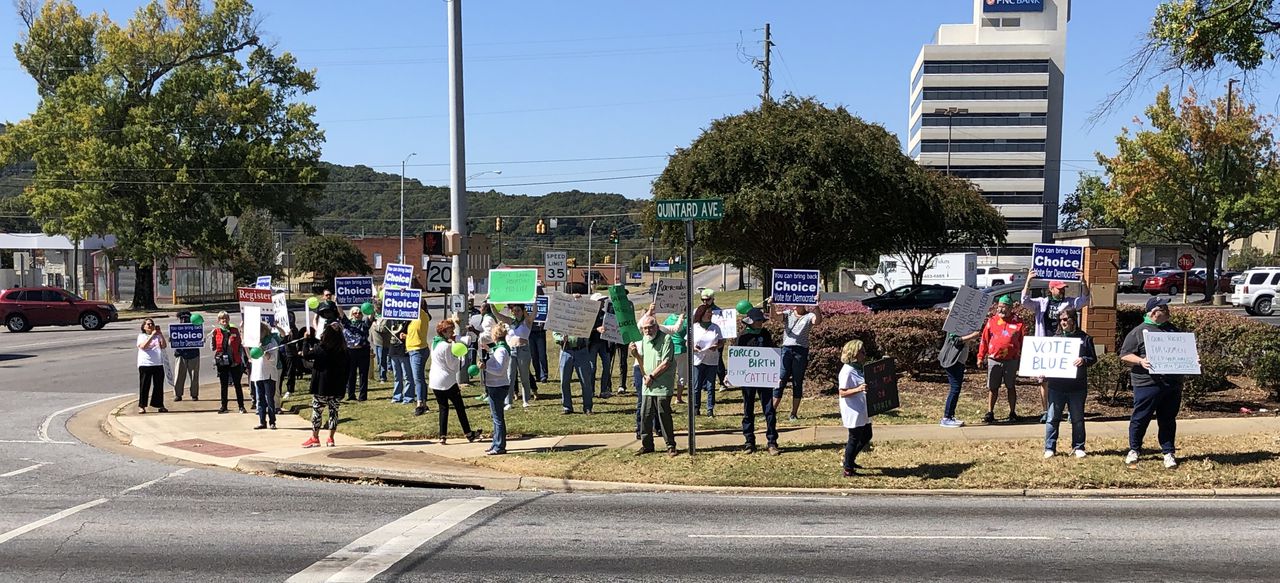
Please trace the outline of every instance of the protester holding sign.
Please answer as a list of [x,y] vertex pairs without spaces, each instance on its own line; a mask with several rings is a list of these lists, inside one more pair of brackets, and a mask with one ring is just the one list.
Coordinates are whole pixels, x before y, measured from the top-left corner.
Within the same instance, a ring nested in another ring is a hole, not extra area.
[[724,338],[719,327],[712,322],[712,308],[708,305],[704,304],[695,311],[693,333],[694,366],[691,399],[695,415],[700,414],[702,393],[706,392],[707,416],[714,417],[715,394],[715,385]]
[[387,382],[388,372],[391,367],[387,349],[389,341],[389,332],[383,317],[382,299],[376,298],[373,301],[375,313],[371,320],[369,341],[373,350],[376,367],[376,373],[380,382]]
[[488,455],[500,455],[506,453],[506,445],[505,402],[509,402],[509,395],[513,373],[511,367],[513,360],[511,349],[506,342],[509,337],[508,329],[505,323],[499,323],[492,328],[488,346],[484,353],[486,356],[476,365],[483,373],[483,382],[488,400],[493,426],[491,447],[484,453]]
[[[813,327],[821,323],[822,318],[819,306],[815,305],[811,309],[802,305],[783,312],[785,319],[783,330],[783,370],[780,384],[774,392],[774,409],[778,407],[788,381],[792,382],[793,396],[789,419],[793,421],[798,420],[798,412],[803,393],[803,383],[809,356],[809,334]],[[766,298],[766,304],[772,298]],[[820,299],[820,292],[815,298]]]
[[244,358],[239,330],[230,326],[229,313],[222,311],[216,315],[216,326],[209,336],[221,389],[221,407],[218,412],[222,414],[228,413],[228,385],[234,384],[239,413],[246,413],[243,396],[242,380],[244,369]]
[[431,351],[431,369],[429,375],[429,386],[433,391],[439,410],[439,433],[442,446],[446,444],[449,412],[451,406],[456,410],[463,433],[470,442],[474,442],[480,433],[470,427],[460,389],[456,381],[460,360],[454,352],[456,323],[450,319],[438,323],[436,331],[442,341],[437,343]]
[[989,390],[988,411],[984,418],[984,423],[995,423],[994,410],[1002,383],[1006,387],[1010,412],[1008,421],[1017,422],[1016,405],[1017,400],[1016,387],[1017,373],[1024,334],[1024,323],[1014,314],[1012,297],[1005,295],[1000,298],[997,304],[995,314],[988,320],[981,333],[977,357],[979,362],[986,362],[988,367],[987,385]]
[[352,307],[349,318],[343,320],[343,332],[350,364],[347,388],[347,400],[365,401],[367,397],[370,366],[370,344],[369,340],[371,321],[364,315],[359,307]]
[[1156,418],[1159,427],[1158,436],[1166,469],[1178,466],[1175,456],[1176,420],[1181,404],[1183,380],[1182,375],[1164,375],[1151,373],[1152,365],[1148,359],[1144,336],[1144,332],[1179,332],[1169,321],[1168,299],[1153,297],[1146,302],[1144,321],[1126,335],[1119,352],[1122,361],[1131,366],[1130,377],[1134,393],[1134,407],[1131,417],[1129,431],[1130,448],[1124,463],[1132,465],[1138,462],[1143,441],[1152,417]]
[[[1021,296],[1020,302],[1032,311],[1035,324],[1035,337],[1045,337],[1057,335],[1059,324],[1059,312],[1068,307],[1078,311],[1083,309],[1090,304],[1090,289],[1086,279],[1081,278],[1082,295],[1078,297],[1067,297],[1065,291],[1067,286],[1066,282],[1055,280],[1048,283],[1049,296],[1042,298],[1030,297],[1030,284],[1036,276],[1036,270],[1033,268],[1028,270]],[[1044,379],[1040,379],[1040,389],[1042,408],[1041,423],[1046,422],[1047,412],[1047,385]]]
[[137,337],[137,364],[139,372],[139,413],[147,413],[146,408],[149,404],[160,412],[167,412],[163,401],[165,389],[164,384],[164,349],[168,346],[165,336],[151,318],[145,318],[140,328],[140,332]]
[[409,322],[405,332],[405,348],[409,357],[410,371],[410,378],[413,388],[412,392],[416,397],[417,404],[414,412],[414,416],[420,416],[430,410],[427,404],[428,392],[426,377],[429,362],[431,358],[430,347],[428,341],[431,335],[430,324],[431,318],[425,307],[425,303],[420,306],[418,318]]
[[1070,420],[1072,427],[1072,448],[1074,457],[1081,458],[1086,457],[1085,446],[1086,436],[1084,414],[1084,404],[1088,389],[1087,368],[1097,362],[1093,339],[1079,328],[1078,322],[1079,314],[1075,308],[1069,306],[1061,309],[1058,315],[1059,323],[1056,336],[1081,340],[1080,355],[1071,363],[1078,370],[1075,378],[1046,378],[1048,389],[1048,419],[1046,423],[1045,458],[1050,458],[1055,454],[1060,424],[1064,407],[1070,412]]
[[[745,442],[742,450],[749,454],[756,451],[755,428],[755,404],[758,399],[765,419],[767,447],[770,455],[779,455],[776,410],[773,397],[773,387],[755,387],[743,386],[743,405],[742,430]],[[767,317],[760,308],[751,308],[744,317],[742,321],[744,327],[742,332],[737,338],[735,345],[739,347],[771,348],[775,346],[771,333],[763,329]]]
[[[530,342],[535,316],[525,304],[510,304],[513,316],[507,316],[494,309],[491,304],[487,304],[492,316],[498,321],[510,327],[506,339],[512,358],[511,366],[506,369],[510,372],[509,389],[505,397],[505,403],[508,408],[514,399],[515,391],[520,390],[523,407],[528,408],[531,401],[536,400],[537,389],[531,369],[532,361]],[[489,336],[494,337],[492,328]]]
[[[265,322],[259,323],[261,344],[250,355],[250,383],[254,396],[259,423],[254,429],[276,429],[276,388],[279,381],[279,350],[284,344]],[[254,354],[259,354],[255,359]]]
[[[592,384],[600,388],[599,397],[603,399],[612,398],[612,377],[611,372],[613,351],[610,342],[603,337],[605,330],[604,321],[606,313],[612,313],[608,300],[608,295],[597,293],[590,296],[593,301],[598,301],[601,309],[596,313],[596,317],[588,343],[591,365],[588,370],[592,376]],[[596,365],[598,359],[600,366]]]
[[[183,401],[185,386],[189,385],[190,394],[193,401],[199,401],[200,347],[186,348],[175,348],[174,368],[175,374],[174,388],[175,392],[175,402]],[[182,311],[177,314],[178,320],[183,323],[191,323],[191,311]]]
[[[683,394],[689,378],[688,359],[682,355],[686,352],[685,342],[687,330],[687,322],[683,314],[671,313],[659,326],[659,330],[670,337],[672,341],[675,363],[676,403],[684,404]],[[650,305],[644,315],[651,317],[655,317],[657,303]]]
[[940,423],[941,427],[954,428],[963,427],[965,422],[955,419],[955,413],[963,384],[969,352],[969,342],[979,337],[980,332],[976,331],[962,336],[951,333],[946,334],[939,352],[939,363],[947,374],[949,385],[949,392],[944,405],[944,414]]
[[637,455],[654,452],[654,426],[660,427],[669,457],[677,456],[671,401],[674,385],[673,346],[668,335],[660,331],[655,319],[647,314],[638,322],[644,337],[639,349],[643,389],[637,388],[643,395],[640,429],[641,437],[641,448],[637,451]]
[[842,369],[838,373],[839,408],[843,425],[848,429],[848,436],[844,452],[843,463],[844,477],[856,476],[856,469],[863,469],[856,461],[857,456],[866,446],[872,438],[872,428],[867,409],[866,393],[867,387],[863,368],[866,358],[862,340],[851,340],[842,347],[841,354]]
[[312,396],[311,414],[312,436],[302,443],[303,448],[311,448],[320,446],[319,432],[322,426],[322,413],[327,410],[327,417],[323,426],[329,430],[326,446],[335,447],[334,438],[339,421],[339,412],[349,372],[349,363],[343,335],[338,325],[332,324],[321,329],[308,329],[307,336],[310,340],[319,334],[319,343],[307,343],[304,347],[302,357],[312,363],[313,371],[310,392]]

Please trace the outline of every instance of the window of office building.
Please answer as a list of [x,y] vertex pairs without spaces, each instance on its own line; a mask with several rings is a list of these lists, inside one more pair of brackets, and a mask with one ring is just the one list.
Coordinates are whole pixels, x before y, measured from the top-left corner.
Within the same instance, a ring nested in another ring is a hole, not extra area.
[[[958,177],[974,179],[1019,178],[1044,178],[1044,167],[1034,166],[984,166],[980,167],[970,166],[953,166],[951,168],[951,174]],[[942,166],[931,166],[937,168]]]
[[1047,73],[1049,69],[1049,60],[1014,60],[988,61],[927,61],[923,63],[921,69],[924,74],[1003,74],[1026,73]]
[[990,28],[1015,28],[1020,27],[1020,18],[982,18],[982,26]]
[[1043,203],[1043,192],[1035,191],[1017,192],[1019,191],[983,191],[984,198],[994,205],[1034,204],[1039,205]]
[[949,101],[966,100],[1015,100],[1048,99],[1048,87],[988,87],[948,88],[925,88],[922,92],[923,100],[945,100]]
[[949,125],[956,127],[964,127],[987,126],[995,127],[1002,126],[1046,126],[1046,113],[994,113],[972,114],[958,114],[954,116],[949,116],[945,114],[923,113],[919,123],[926,127],[945,127]]
[[990,139],[986,140],[925,140],[917,147],[923,152],[983,153],[988,152],[996,153],[1005,152],[1045,152],[1045,141],[1037,139]]

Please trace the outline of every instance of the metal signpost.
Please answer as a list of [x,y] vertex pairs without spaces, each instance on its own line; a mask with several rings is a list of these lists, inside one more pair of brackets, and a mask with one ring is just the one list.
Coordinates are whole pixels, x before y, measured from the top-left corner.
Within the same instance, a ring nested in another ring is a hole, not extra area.
[[[1183,292],[1183,304],[1187,304],[1188,294],[1187,290],[1189,279],[1189,272],[1194,266],[1194,257],[1189,254],[1184,254],[1178,258],[1178,267],[1184,271],[1184,283],[1182,288]],[[1214,281],[1213,293],[1217,292],[1217,285]],[[1205,285],[1210,286],[1206,277]],[[1205,274],[1208,275],[1208,269]],[[1205,289],[1210,289],[1209,287]]]
[[[687,200],[666,200],[657,202],[657,219],[664,221],[683,221],[685,225],[686,251],[684,260],[686,264],[686,321],[692,317],[693,308],[692,295],[692,267],[693,247],[695,240],[695,221],[721,220],[723,216],[723,199],[689,199]],[[694,407],[688,407],[688,453],[692,456],[696,451],[696,421]],[[689,322],[686,329],[686,355],[691,382],[694,368],[693,359],[693,338],[694,324]],[[690,387],[691,391],[698,389]]]

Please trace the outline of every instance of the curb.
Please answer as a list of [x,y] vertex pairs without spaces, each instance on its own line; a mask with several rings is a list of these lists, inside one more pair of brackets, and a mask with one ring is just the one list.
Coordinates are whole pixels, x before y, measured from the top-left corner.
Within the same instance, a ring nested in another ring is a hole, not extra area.
[[454,488],[465,488],[498,491],[514,491],[520,489],[523,478],[519,476],[499,477],[485,477],[463,476],[427,470],[401,471],[353,466],[341,466],[300,462],[255,456],[240,459],[235,469],[244,472],[352,479],[374,479],[420,486]]
[[126,428],[118,421],[117,417],[123,409],[131,404],[131,400],[126,401],[115,407],[110,411],[101,424],[104,433],[114,438],[121,443],[125,445],[131,445],[133,440],[133,433]]

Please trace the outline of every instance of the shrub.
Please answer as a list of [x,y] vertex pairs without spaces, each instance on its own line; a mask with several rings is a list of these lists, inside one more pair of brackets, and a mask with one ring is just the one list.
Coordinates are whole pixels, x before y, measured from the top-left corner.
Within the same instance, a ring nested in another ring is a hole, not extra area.
[[1186,376],[1183,391],[1184,402],[1189,406],[1195,406],[1203,404],[1209,393],[1225,389],[1232,386],[1226,375],[1231,371],[1231,363],[1227,358],[1214,354],[1205,354],[1202,350],[1201,359],[1201,374]]
[[1269,391],[1272,398],[1280,398],[1280,353],[1273,349],[1260,355],[1255,361],[1251,376],[1259,387]]
[[[916,373],[933,357],[942,338],[941,328],[945,317],[939,313],[921,310],[879,313],[825,315],[821,323],[810,332],[809,362],[805,377],[805,384],[815,387],[831,387],[842,365],[839,359],[840,350],[848,340],[858,339],[863,341],[868,358],[894,357],[899,372]],[[781,339],[782,318],[774,318],[765,325],[777,341]]]
[[819,305],[824,316],[850,315],[857,314],[867,314],[871,311],[863,305],[860,301],[853,300],[851,301],[824,301]]
[[1122,362],[1115,353],[1107,353],[1100,356],[1095,364],[1089,367],[1088,378],[1089,389],[1096,394],[1098,400],[1111,405],[1115,405],[1120,394],[1129,390],[1129,376],[1130,366]]
[[[1198,350],[1202,361],[1202,369],[1212,378],[1198,379],[1188,379],[1188,383],[1195,382],[1197,386],[1192,391],[1217,390],[1224,387],[1225,380],[1216,378],[1219,373],[1223,375],[1247,375],[1258,381],[1255,370],[1260,360],[1265,356],[1280,350],[1280,329],[1252,319],[1220,310],[1192,308],[1174,308],[1171,312],[1171,322],[1182,331],[1196,333]],[[1123,306],[1117,310],[1117,347],[1121,344],[1128,333],[1142,323],[1143,311],[1141,307]],[[1203,394],[1194,395],[1202,398]]]

